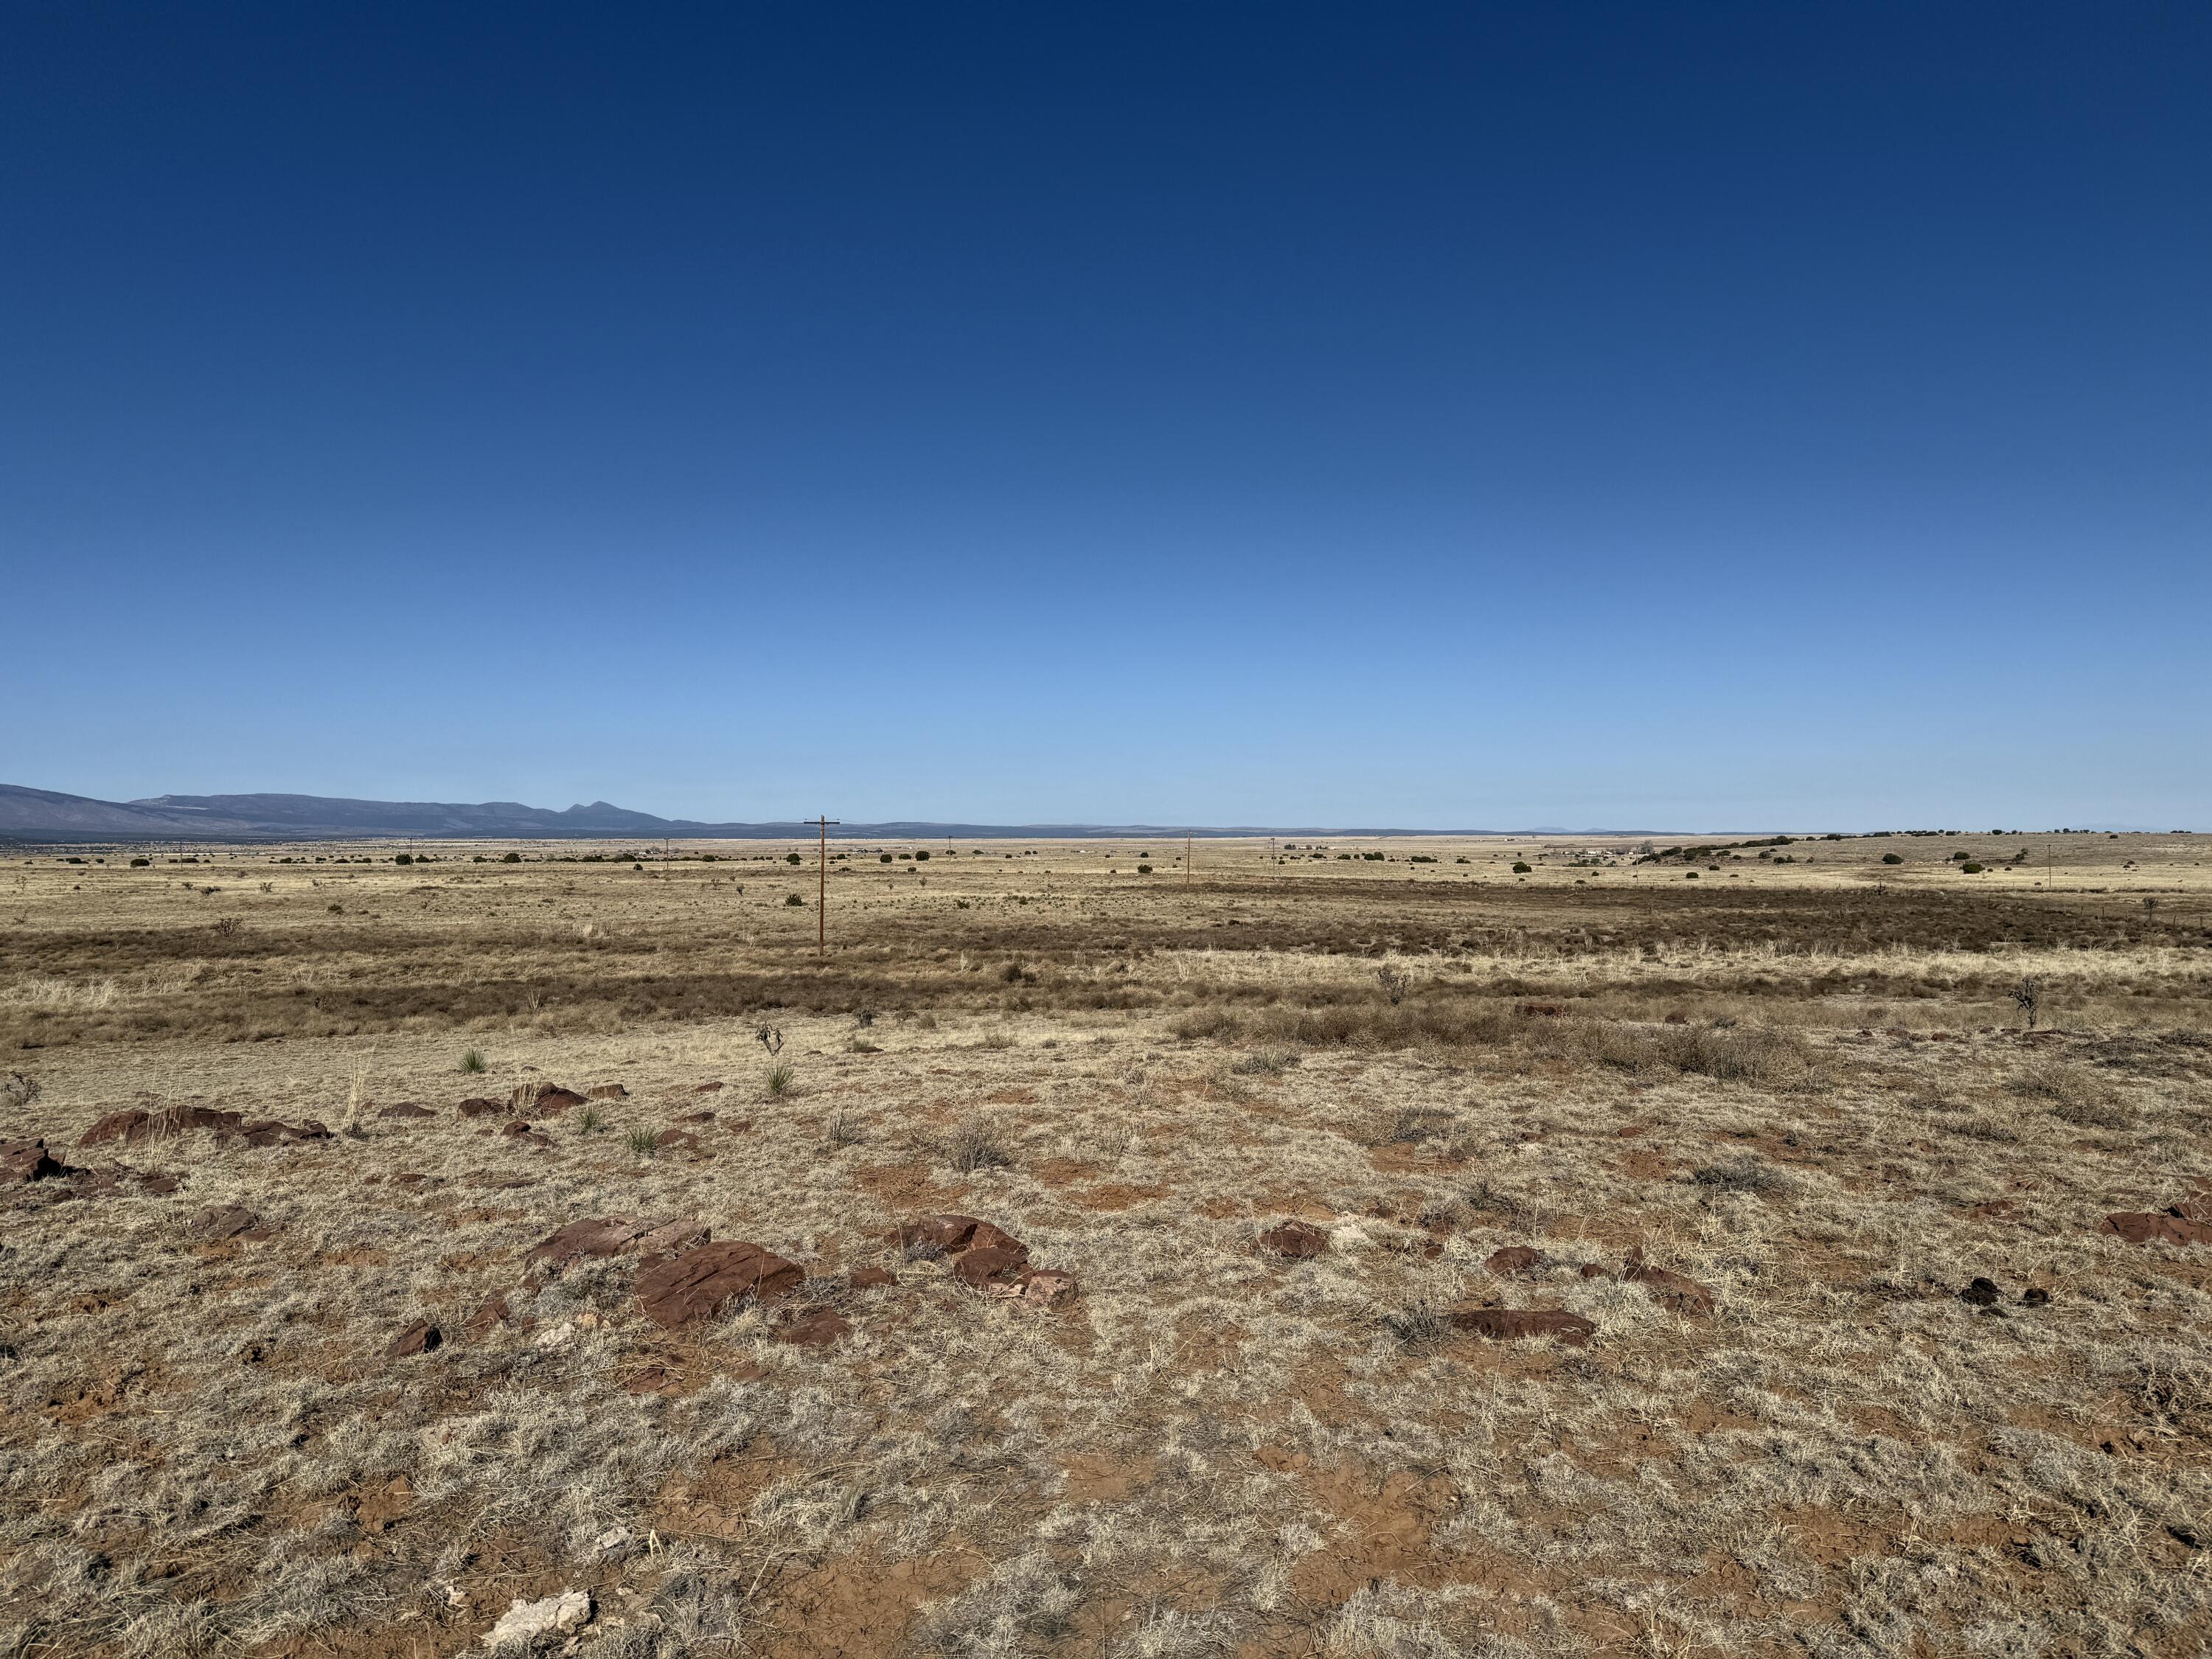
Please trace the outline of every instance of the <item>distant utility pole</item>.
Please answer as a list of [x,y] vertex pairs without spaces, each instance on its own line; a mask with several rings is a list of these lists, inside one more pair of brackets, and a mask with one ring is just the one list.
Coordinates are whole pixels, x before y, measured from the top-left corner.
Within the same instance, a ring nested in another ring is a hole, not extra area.
[[817,869],[817,957],[826,957],[826,828],[842,822],[819,816],[816,821],[819,832]]
[[1187,828],[1185,870],[1186,877],[1186,889],[1189,889],[1194,857],[1194,833]]

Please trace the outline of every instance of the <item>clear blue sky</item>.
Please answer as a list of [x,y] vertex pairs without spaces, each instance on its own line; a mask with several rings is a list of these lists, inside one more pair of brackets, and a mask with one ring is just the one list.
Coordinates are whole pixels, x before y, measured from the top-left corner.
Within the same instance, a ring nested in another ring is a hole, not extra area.
[[0,13],[1,780],[106,796],[249,790],[625,805],[674,815],[1502,826],[2212,825],[2212,7],[2187,4],[613,6],[13,3]]

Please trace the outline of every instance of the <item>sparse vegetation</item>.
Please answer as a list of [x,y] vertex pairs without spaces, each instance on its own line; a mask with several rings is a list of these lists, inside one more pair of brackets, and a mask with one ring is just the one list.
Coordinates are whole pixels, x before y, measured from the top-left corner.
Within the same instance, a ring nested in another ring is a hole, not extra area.
[[945,1140],[944,1157],[954,1170],[964,1174],[1008,1167],[1013,1162],[1011,1152],[996,1129],[984,1120],[970,1117],[957,1124]]
[[[0,1260],[37,1295],[0,1321],[0,1449],[22,1475],[0,1522],[0,1653],[471,1652],[515,1595],[589,1588],[577,1657],[839,1644],[852,1651],[1409,1654],[1817,1650],[1842,1630],[1869,1650],[2194,1652],[2212,1608],[2191,1542],[2212,1494],[2197,1429],[2210,1399],[2188,1279],[2210,1245],[2125,1242],[2101,1218],[2131,1211],[2185,1238],[2212,1097],[2201,848],[2100,834],[2056,845],[2057,890],[1923,879],[1966,861],[1903,838],[1814,843],[1810,863],[1713,847],[1639,866],[1636,842],[1527,844],[1528,862],[1592,884],[1496,882],[1499,843],[1419,842],[1477,866],[1390,873],[1210,843],[1194,889],[1109,878],[1127,854],[940,859],[913,883],[830,882],[828,955],[775,899],[741,904],[728,866],[544,846],[524,864],[304,854],[225,945],[197,888],[42,860],[24,871],[0,981],[0,1137],[87,1170],[10,1187]],[[532,1259],[556,1226],[611,1215],[705,1227],[793,1262],[801,1288],[672,1332],[641,1316],[639,1255]],[[78,1146],[94,1121],[135,1101],[349,1125],[358,1138],[253,1145],[205,1129]],[[1018,1256],[988,1277],[902,1224],[956,1212],[1005,1229],[1081,1290],[1049,1309],[1019,1300]],[[1533,1311],[1589,1321],[1587,1344],[1491,1333],[1485,1319]],[[850,1322],[829,1347],[779,1340],[811,1314]],[[214,1244],[191,1230],[234,1202],[256,1224]],[[1320,1240],[1287,1255],[1255,1241],[1293,1219]],[[435,1352],[391,1352],[417,1322],[441,1328]]]

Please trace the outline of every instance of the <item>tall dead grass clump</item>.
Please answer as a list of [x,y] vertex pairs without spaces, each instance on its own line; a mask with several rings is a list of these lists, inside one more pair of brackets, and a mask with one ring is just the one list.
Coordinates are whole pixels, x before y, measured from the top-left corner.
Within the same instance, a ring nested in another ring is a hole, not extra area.
[[1589,1021],[1566,1027],[1561,1040],[1587,1060],[1634,1072],[1666,1070],[1779,1089],[1799,1087],[1809,1081],[1815,1071],[1813,1054],[1802,1038],[1785,1030],[1765,1024],[1646,1025]]

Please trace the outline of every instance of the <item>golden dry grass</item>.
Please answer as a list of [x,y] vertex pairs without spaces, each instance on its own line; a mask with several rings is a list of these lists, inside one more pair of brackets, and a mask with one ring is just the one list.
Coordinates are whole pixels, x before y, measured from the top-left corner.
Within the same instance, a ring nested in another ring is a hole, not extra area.
[[[2208,873],[2193,836],[1825,841],[1711,864],[1633,865],[1634,843],[1347,842],[1276,865],[1262,846],[1205,844],[1188,886],[1169,843],[934,846],[926,865],[854,851],[830,878],[832,950],[814,958],[816,872],[764,848],[722,847],[718,862],[477,864],[453,847],[426,866],[327,862],[372,849],[221,849],[196,865],[15,865],[1,878],[0,1066],[36,1082],[0,1097],[0,1140],[35,1134],[94,1174],[9,1189],[0,1261],[0,1651],[441,1655],[471,1649],[513,1598],[591,1590],[580,1654],[2182,1654],[2212,1639],[2205,1516],[2212,1511],[2212,1246],[2128,1245],[2098,1226],[2106,1211],[2160,1209],[2212,1182]],[[783,1345],[761,1308],[670,1334],[639,1317],[629,1258],[534,1268],[526,1253],[558,1224],[601,1213],[691,1217],[799,1261],[855,1334],[827,1351]],[[910,1214],[948,1208],[989,1218],[1082,1282],[1073,1305],[1041,1315],[980,1297],[884,1237]],[[255,1149],[199,1133],[149,1146],[72,1146],[105,1110],[193,1103],[344,1128],[328,1140]],[[628,1092],[546,1121],[541,1147],[454,1115],[458,1100],[548,1081]],[[1482,1340],[1445,1316],[1484,1306],[1567,1309],[1596,1327],[1586,1346]],[[1684,1313],[1620,1272],[1633,1249],[1712,1291],[1712,1314]],[[1285,1262],[1255,1240],[1291,1218],[1329,1231],[1328,1253]],[[191,1218],[230,1203],[253,1210],[268,1235],[199,1243]],[[448,1338],[431,1353],[387,1358],[392,1336],[423,1319]],[[1501,1279],[1482,1263],[1521,1243],[1547,1265]],[[467,1334],[469,1315],[501,1292],[517,1322]],[[2043,1036],[2021,1036],[2021,980],[2039,981]],[[672,1125],[700,1135],[700,1152],[638,1150]],[[844,1273],[890,1266],[897,1285],[854,1291]],[[1976,1276],[2002,1287],[1990,1310],[1957,1297]]]

